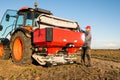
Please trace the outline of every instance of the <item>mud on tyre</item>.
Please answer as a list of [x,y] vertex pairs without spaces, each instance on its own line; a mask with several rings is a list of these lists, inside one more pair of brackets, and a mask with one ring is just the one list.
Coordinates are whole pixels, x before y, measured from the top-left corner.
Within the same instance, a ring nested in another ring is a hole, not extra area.
[[32,53],[32,48],[31,50],[32,47],[31,42],[31,38],[28,38],[23,32],[19,31],[17,32],[12,36],[11,40],[11,44],[10,45],[11,50],[12,54],[11,52],[12,57],[12,61],[16,64],[21,65],[25,64],[24,65],[28,64],[27,65],[32,63],[32,57],[31,59]]

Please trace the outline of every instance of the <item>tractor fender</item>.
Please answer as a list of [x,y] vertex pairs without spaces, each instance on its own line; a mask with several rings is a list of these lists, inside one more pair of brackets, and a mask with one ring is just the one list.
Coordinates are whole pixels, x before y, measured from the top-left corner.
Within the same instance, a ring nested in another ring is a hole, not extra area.
[[12,34],[11,36],[15,34],[16,32],[20,31],[24,33],[26,37],[31,38],[31,32],[23,28],[17,28]]
[[15,29],[15,31],[11,34],[10,45],[10,49],[12,49],[11,40],[14,34],[18,32],[19,31],[23,32],[24,33],[26,37],[31,38],[31,32],[23,28],[19,28]]

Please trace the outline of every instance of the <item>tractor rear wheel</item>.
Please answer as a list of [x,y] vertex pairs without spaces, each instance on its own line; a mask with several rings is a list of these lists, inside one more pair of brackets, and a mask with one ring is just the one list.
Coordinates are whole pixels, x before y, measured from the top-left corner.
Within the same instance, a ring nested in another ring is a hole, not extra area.
[[22,65],[26,65],[27,63],[27,65],[32,63],[32,56],[31,58],[32,54],[32,48],[31,50],[32,47],[31,42],[31,38],[26,37],[26,36],[23,32],[19,31],[17,32],[12,36],[11,40],[11,44],[10,44],[12,52],[11,56],[12,54],[12,59],[15,64]]
[[0,59],[2,60],[6,60],[10,58],[10,54],[9,41],[8,39],[4,39],[0,45]]

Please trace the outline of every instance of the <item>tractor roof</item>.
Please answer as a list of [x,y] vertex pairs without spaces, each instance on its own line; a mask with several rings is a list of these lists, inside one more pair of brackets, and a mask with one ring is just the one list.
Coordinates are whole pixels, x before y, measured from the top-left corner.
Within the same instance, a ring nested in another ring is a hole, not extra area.
[[18,12],[22,12],[29,11],[34,11],[46,14],[51,15],[53,14],[48,10],[43,9],[39,8],[31,8],[27,7],[23,7],[21,8],[20,8]]

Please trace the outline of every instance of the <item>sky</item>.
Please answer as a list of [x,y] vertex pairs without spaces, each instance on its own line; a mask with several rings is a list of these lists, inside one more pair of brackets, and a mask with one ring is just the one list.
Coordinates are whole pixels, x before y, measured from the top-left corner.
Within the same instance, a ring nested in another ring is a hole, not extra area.
[[24,6],[34,7],[34,2],[38,2],[38,7],[49,10],[56,16],[63,18],[68,19],[75,21],[77,21],[82,29],[85,30],[85,28],[88,24],[89,25],[93,28],[91,29],[92,37],[92,48],[95,49],[120,49],[120,0],[1,0],[0,5],[0,21],[4,13],[7,9],[10,9],[17,10]]

